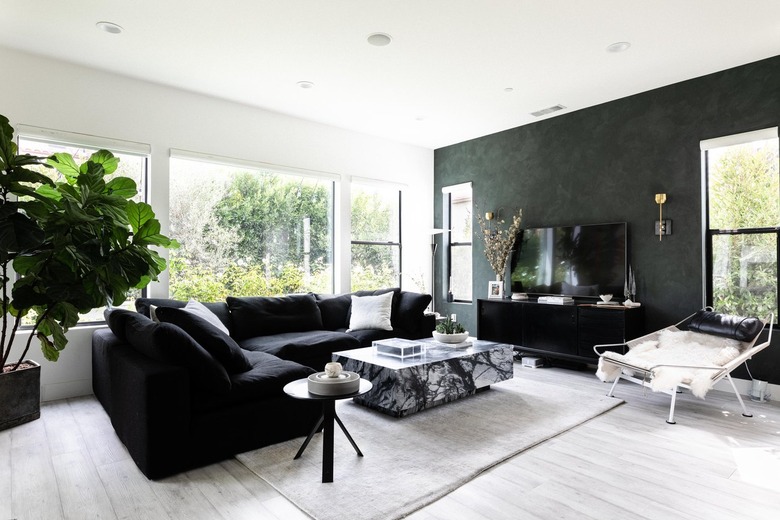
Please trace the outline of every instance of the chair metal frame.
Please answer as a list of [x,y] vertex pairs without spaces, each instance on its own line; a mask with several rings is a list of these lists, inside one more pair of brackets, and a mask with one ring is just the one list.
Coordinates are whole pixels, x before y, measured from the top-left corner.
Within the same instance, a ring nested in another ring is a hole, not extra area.
[[[731,376],[731,372],[750,359],[756,354],[770,345],[773,331],[774,314],[770,314],[768,318],[763,321],[764,329],[768,326],[767,340],[757,345],[758,338],[762,335],[763,331],[757,335],[751,342],[743,342],[744,347],[740,355],[722,366],[698,366],[671,364],[658,364],[648,368],[637,366],[625,361],[603,356],[605,352],[621,347],[624,354],[633,347],[645,341],[655,340],[662,331],[680,331],[680,326],[694,316],[694,313],[676,324],[624,343],[595,345],[593,349],[604,362],[619,366],[621,370],[612,385],[606,396],[614,397],[614,391],[618,383],[622,379],[638,384],[646,388],[651,388],[651,381],[654,376],[654,370],[663,367],[686,368],[712,371],[711,382],[713,386],[722,379],[726,378],[730,384],[742,409],[742,415],[746,417],[753,417],[748,411],[742,398]],[[666,423],[675,424],[674,416],[677,394],[686,389],[690,390],[690,386],[685,383],[680,383],[673,388],[660,391],[671,396],[669,415]],[[632,371],[634,376],[623,373],[623,368]],[[640,374],[641,378],[636,375]]]

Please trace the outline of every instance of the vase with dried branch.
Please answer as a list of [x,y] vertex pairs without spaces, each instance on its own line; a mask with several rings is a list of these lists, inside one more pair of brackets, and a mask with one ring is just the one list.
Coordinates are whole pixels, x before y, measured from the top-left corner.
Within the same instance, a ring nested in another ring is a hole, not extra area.
[[512,220],[508,227],[504,227],[506,223],[500,216],[500,211],[497,219],[488,219],[477,210],[476,217],[481,230],[480,237],[484,244],[484,253],[488,262],[496,275],[496,280],[503,281],[507,263],[510,254],[514,246],[517,235],[520,229],[522,213],[522,209],[517,209],[512,216]]

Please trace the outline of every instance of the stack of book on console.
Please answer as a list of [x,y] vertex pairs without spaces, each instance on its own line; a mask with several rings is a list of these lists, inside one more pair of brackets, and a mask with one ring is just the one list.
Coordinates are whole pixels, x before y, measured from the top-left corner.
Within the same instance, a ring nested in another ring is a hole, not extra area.
[[538,303],[543,303],[563,305],[564,304],[573,303],[574,299],[570,297],[560,296],[542,296],[538,298]]
[[372,344],[378,354],[404,359],[422,354],[423,349],[422,344],[418,341],[396,338],[373,341]]

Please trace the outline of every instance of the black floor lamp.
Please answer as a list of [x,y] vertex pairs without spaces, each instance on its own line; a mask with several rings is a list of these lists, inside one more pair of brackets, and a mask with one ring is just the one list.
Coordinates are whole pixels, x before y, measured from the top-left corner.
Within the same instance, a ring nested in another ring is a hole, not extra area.
[[448,230],[440,229],[433,229],[430,231],[431,239],[431,294],[432,298],[431,305],[431,312],[435,314],[435,299],[436,295],[435,290],[435,263],[436,253],[438,248],[438,244],[436,242],[436,235],[441,234]]

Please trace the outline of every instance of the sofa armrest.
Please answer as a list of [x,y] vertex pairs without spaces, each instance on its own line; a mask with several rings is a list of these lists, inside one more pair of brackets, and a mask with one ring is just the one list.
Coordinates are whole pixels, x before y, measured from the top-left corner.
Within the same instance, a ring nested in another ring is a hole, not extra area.
[[185,368],[166,364],[152,359],[136,351],[129,345],[119,340],[108,331],[96,331],[93,341],[93,388],[110,417],[116,433],[142,472],[150,479],[162,477],[179,471],[186,465],[191,414],[190,375]]

